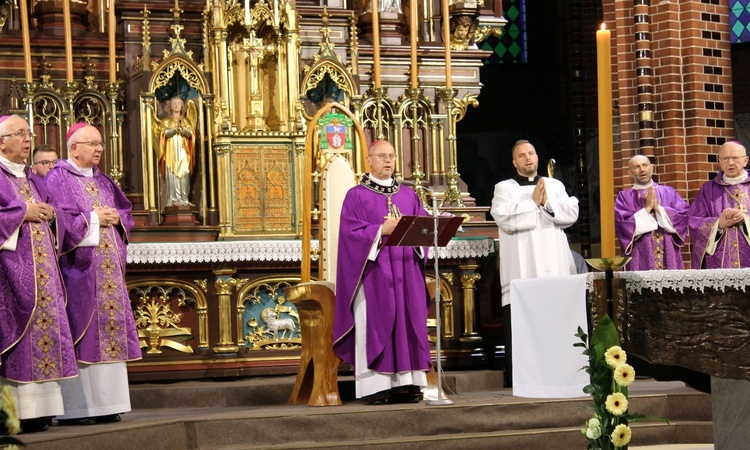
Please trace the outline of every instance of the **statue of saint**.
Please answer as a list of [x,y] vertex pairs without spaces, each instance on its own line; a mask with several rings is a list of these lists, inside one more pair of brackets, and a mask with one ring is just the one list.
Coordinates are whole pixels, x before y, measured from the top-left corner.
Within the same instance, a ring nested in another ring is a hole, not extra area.
[[164,190],[166,198],[166,206],[193,206],[189,200],[190,190],[190,179],[194,166],[195,155],[194,151],[195,141],[195,133],[194,128],[197,117],[197,109],[192,100],[188,102],[186,115],[185,108],[185,102],[177,96],[167,100],[168,114],[164,119],[154,121],[155,134],[158,135],[158,150],[159,166],[164,182]]

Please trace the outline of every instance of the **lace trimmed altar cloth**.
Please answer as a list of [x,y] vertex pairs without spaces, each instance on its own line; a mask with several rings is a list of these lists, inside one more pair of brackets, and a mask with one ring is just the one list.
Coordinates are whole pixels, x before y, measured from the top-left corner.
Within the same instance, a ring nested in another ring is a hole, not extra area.
[[[132,243],[128,245],[127,264],[175,264],[198,263],[246,262],[258,261],[263,262],[299,262],[301,258],[301,240],[245,240],[241,241],[151,243]],[[492,238],[458,238],[450,241],[449,245],[438,250],[440,259],[476,258],[486,256],[495,250]],[[313,240],[311,244],[312,249],[318,249],[318,240]],[[433,258],[433,251],[430,247],[429,258]],[[318,258],[313,254],[313,259]]]

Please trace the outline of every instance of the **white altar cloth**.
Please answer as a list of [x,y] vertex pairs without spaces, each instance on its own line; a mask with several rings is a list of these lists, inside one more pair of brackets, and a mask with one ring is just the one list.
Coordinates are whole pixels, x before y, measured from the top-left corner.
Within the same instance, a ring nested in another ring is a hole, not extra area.
[[540,398],[563,398],[584,397],[583,389],[589,382],[589,376],[582,368],[588,364],[588,358],[582,354],[583,348],[572,346],[580,341],[575,335],[579,326],[588,333],[586,310],[586,274],[569,276],[511,280],[510,288],[512,331],[513,396]]
[[[184,264],[263,261],[261,262],[297,262],[301,261],[302,245],[300,240],[229,240],[231,241],[197,242],[132,243],[128,245],[127,264]],[[485,257],[495,250],[492,238],[453,238],[447,246],[439,248],[440,259]],[[318,240],[311,240],[311,249],[318,249]],[[433,249],[429,247],[428,258],[433,259]],[[313,253],[311,260],[317,260],[317,256]]]

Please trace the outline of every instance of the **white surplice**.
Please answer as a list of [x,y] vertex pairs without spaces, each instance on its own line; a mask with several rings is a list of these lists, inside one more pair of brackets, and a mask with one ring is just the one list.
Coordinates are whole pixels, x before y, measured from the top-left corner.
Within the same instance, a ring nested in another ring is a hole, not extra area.
[[535,185],[521,186],[512,178],[496,184],[491,209],[491,213],[499,228],[500,268],[503,306],[511,304],[510,291],[510,281],[514,279],[569,275],[577,272],[566,236],[563,230],[574,223],[578,217],[579,206],[577,198],[568,196],[563,185],[559,180],[544,177],[547,196],[547,204],[537,206],[531,198]]

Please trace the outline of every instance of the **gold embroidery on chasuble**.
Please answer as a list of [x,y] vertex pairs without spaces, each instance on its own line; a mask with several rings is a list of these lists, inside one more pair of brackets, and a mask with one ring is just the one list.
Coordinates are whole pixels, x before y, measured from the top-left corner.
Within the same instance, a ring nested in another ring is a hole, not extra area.
[[653,247],[652,251],[652,255],[654,262],[654,269],[664,269],[664,233],[659,229],[652,232]]
[[[57,348],[59,344],[53,339],[55,335],[59,336],[60,332],[57,317],[58,312],[53,301],[53,293],[56,286],[52,286],[50,282],[52,278],[51,273],[57,269],[52,242],[45,230],[48,226],[46,222],[28,222],[29,226],[32,256],[34,265],[36,301],[36,306],[30,320],[29,331],[30,341],[36,350],[32,352],[31,368],[33,381],[41,381],[60,378],[59,370],[62,364],[59,360],[60,352]],[[25,202],[36,200],[28,178],[15,178],[19,196]]]
[[[97,284],[100,288],[96,292],[97,316],[96,320],[101,351],[102,361],[123,360],[128,356],[124,354],[123,345],[118,342],[118,338],[122,333],[121,323],[124,323],[124,314],[126,313],[120,303],[121,288],[120,284],[119,253],[114,233],[118,233],[116,227],[99,227],[100,242],[95,251],[95,257],[102,262],[97,266],[96,275]],[[87,179],[85,183],[80,183],[90,196],[91,209],[108,205],[102,200],[100,190],[93,179]]]

